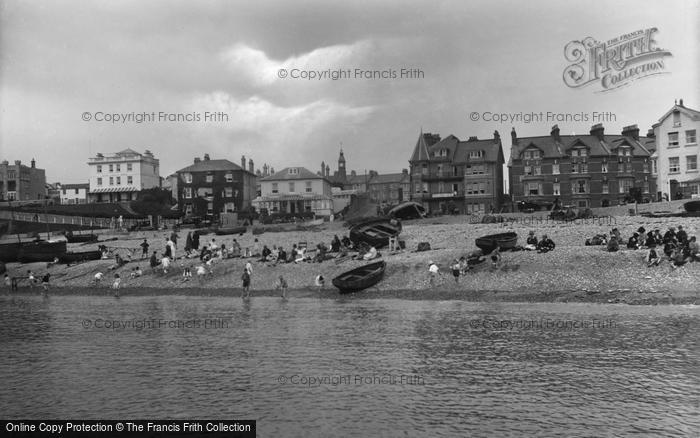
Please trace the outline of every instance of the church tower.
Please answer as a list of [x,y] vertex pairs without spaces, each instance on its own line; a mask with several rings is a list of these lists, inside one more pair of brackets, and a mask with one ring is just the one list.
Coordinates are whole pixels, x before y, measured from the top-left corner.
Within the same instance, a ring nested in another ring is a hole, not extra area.
[[342,181],[347,181],[346,167],[346,163],[344,155],[342,148],[341,147],[338,162],[338,179]]

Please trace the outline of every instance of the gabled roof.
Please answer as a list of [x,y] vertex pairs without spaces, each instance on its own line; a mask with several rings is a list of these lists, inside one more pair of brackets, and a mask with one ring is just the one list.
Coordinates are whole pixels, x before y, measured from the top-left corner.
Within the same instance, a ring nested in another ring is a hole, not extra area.
[[678,104],[676,104],[671,108],[659,119],[658,123],[661,124],[668,117],[673,113],[677,111],[681,112],[687,116],[692,120],[696,121],[700,120],[700,111],[695,110]]
[[415,161],[428,160],[429,158],[428,148],[436,143],[440,141],[439,135],[435,135],[430,133],[424,133],[421,131],[410,161]]
[[591,135],[564,135],[559,137],[559,142],[553,136],[549,136],[527,137],[517,139],[517,143],[512,145],[511,150],[511,160],[520,158],[522,152],[531,147],[535,147],[543,151],[545,158],[560,158],[569,155],[574,148],[578,146],[582,146],[586,148],[590,156],[603,156],[616,155],[616,150],[622,146],[630,146],[632,156],[650,156],[651,152],[645,145],[647,141],[646,137],[641,137],[637,140],[630,136],[616,135],[604,135],[602,142],[597,136]]
[[373,175],[371,179],[369,180],[369,184],[376,184],[397,183],[408,182],[409,178],[408,173],[401,173],[381,174]]
[[116,155],[142,155],[130,148],[128,148],[116,153]]
[[475,160],[470,157],[470,152],[479,151],[483,151],[484,157],[477,159],[481,162],[498,162],[503,163],[504,159],[502,148],[500,140],[496,142],[494,139],[487,139],[483,140],[477,140],[459,141],[456,153],[454,157],[454,162],[470,162]]
[[[327,179],[319,175],[318,175],[303,167],[287,167],[269,176],[264,178],[260,181],[276,181],[295,180],[318,179],[322,179],[327,181]],[[297,169],[297,173],[290,173],[289,170],[292,169]]]
[[239,171],[244,170],[238,165],[228,160],[224,159],[218,159],[214,160],[208,159],[210,160],[202,160],[199,162],[179,170],[175,173],[181,173],[186,172],[190,173],[197,172],[211,172],[218,171],[237,170]]
[[74,184],[62,184],[60,185],[61,189],[89,189],[89,183],[78,183]]

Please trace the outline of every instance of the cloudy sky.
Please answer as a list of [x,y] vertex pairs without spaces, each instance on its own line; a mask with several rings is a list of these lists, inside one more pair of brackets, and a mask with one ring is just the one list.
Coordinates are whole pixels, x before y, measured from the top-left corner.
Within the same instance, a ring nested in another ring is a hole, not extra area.
[[[71,183],[87,181],[87,159],[99,152],[110,153],[129,147],[139,151],[150,149],[160,159],[162,176],[191,164],[193,157],[209,153],[212,158],[226,158],[238,163],[242,154],[255,160],[256,168],[267,162],[277,169],[296,164],[316,171],[324,159],[334,171],[341,142],[351,169],[396,172],[405,167],[420,130],[443,135],[490,137],[498,129],[508,152],[510,128],[515,127],[520,136],[548,134],[553,121],[512,122],[484,121],[484,112],[515,114],[522,112],[575,114],[612,113],[616,119],[603,122],[607,132],[619,133],[623,125],[638,124],[643,133],[681,97],[687,106],[700,109],[699,0],[586,2],[536,1],[296,1],[34,1],[0,0],[0,159],[28,161],[36,157],[39,166],[47,169],[47,180]],[[642,29],[656,27],[655,45],[672,53],[663,59],[665,73],[638,80],[614,91],[601,92],[600,83],[580,88],[566,87],[561,76],[568,64],[563,51],[568,42],[591,37],[601,42]],[[311,80],[290,78],[291,72],[359,69],[400,72],[402,68],[422,70],[422,78],[356,78]],[[200,114],[219,111],[228,115],[228,122],[181,121],[108,122],[103,114]],[[563,134],[587,132],[594,122],[558,122]],[[288,77],[279,77],[280,69],[287,69]]]

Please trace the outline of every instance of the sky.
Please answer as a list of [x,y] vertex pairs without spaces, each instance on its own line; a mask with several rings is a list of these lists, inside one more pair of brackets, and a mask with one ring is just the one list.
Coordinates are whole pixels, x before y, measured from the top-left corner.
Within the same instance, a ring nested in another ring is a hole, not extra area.
[[[288,166],[303,166],[315,172],[323,160],[336,170],[339,150],[343,148],[349,171],[399,172],[405,168],[421,130],[446,136],[491,138],[498,129],[508,159],[511,128],[520,136],[547,135],[556,123],[564,134],[585,134],[595,122],[602,122],[606,133],[619,134],[623,126],[637,124],[643,134],[681,97],[689,108],[700,109],[699,0],[658,1],[652,0],[571,2],[551,1],[326,1],[205,1],[0,0],[0,160],[29,162],[33,157],[46,172],[48,182],[77,183],[88,181],[88,158],[129,148],[142,152],[149,148],[160,160],[161,176],[167,176],[205,154],[239,163],[242,155],[254,159],[256,169],[266,163],[278,170]],[[629,82],[626,86],[604,92],[600,80],[575,89],[563,83],[564,71],[572,62],[565,57],[566,44],[590,37],[601,42],[653,27],[654,46],[668,53],[658,74]],[[512,116],[543,112],[543,118],[496,120],[490,113]],[[569,121],[548,120],[546,113],[568,115]],[[206,113],[223,114],[219,119],[205,120]],[[348,74],[332,81],[332,72]],[[402,79],[401,69],[415,73]],[[313,72],[324,77],[307,78]]]

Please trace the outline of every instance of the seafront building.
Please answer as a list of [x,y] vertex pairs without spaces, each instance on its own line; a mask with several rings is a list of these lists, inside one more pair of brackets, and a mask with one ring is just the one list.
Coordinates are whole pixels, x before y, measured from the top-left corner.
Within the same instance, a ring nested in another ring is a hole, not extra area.
[[88,199],[89,183],[77,184],[66,184],[56,183],[56,189],[58,193],[61,205],[83,204],[87,203]]
[[653,132],[655,139],[657,175],[657,185],[663,199],[696,198],[700,196],[700,175],[698,169],[698,161],[700,157],[700,147],[698,143],[698,132],[700,128],[700,111],[685,107],[682,98],[674,106],[665,113],[653,127]]
[[45,199],[47,194],[45,170],[36,167],[36,161],[32,158],[30,166],[23,165],[20,160],[15,160],[13,165],[6,160],[0,162],[0,201],[20,201]]
[[252,159],[248,160],[248,169],[246,169],[246,157],[242,157],[240,166],[226,159],[211,159],[206,153],[202,159],[195,157],[193,164],[177,171],[177,182],[173,185],[177,191],[177,200],[180,211],[187,215],[217,219],[221,213],[234,213],[248,210],[256,194],[256,182],[257,178],[254,172],[254,164]]
[[535,204],[550,205],[558,201],[560,205],[572,205],[578,207],[601,207],[624,204],[631,194],[630,188],[640,189],[643,200],[652,201],[656,192],[656,183],[652,173],[652,150],[648,149],[651,142],[640,136],[637,125],[624,127],[620,135],[606,135],[602,123],[591,127],[589,135],[560,135],[560,128],[555,124],[548,136],[518,138],[514,127],[511,133],[511,153],[508,165],[511,196],[514,202],[522,201]]
[[331,174],[330,165],[322,161],[321,166],[321,170],[317,174],[327,179],[332,186],[344,191],[354,191],[355,194],[367,192],[367,186],[371,172],[358,175],[356,171],[352,169],[348,174],[346,167],[346,160],[343,151],[341,147],[337,164],[339,169]]
[[99,153],[94,157],[89,159],[89,184],[88,201],[102,203],[125,202],[137,199],[140,191],[160,186],[159,161],[148,149],[142,154],[129,148],[110,155]]
[[325,177],[314,173],[303,167],[288,167],[260,180],[261,195],[252,202],[258,212],[265,210],[268,214],[277,213],[284,213],[295,214],[305,212],[313,212],[316,216],[329,217],[333,212],[333,200],[331,182]]
[[496,130],[493,139],[479,140],[476,136],[463,141],[452,134],[442,140],[438,134],[420,133],[409,162],[410,166],[410,199],[422,203],[428,212],[457,213],[471,213],[499,211],[501,207],[501,199],[503,192],[503,170],[504,158],[500,136]]
[[367,189],[370,195],[370,199],[374,202],[382,204],[395,205],[409,200],[411,183],[408,169],[403,169],[401,173],[379,174],[373,171],[367,184]]

